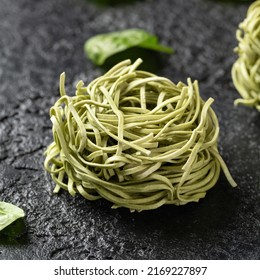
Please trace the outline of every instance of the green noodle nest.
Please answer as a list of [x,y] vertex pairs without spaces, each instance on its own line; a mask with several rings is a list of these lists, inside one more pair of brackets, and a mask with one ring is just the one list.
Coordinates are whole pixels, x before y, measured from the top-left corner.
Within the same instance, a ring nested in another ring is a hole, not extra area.
[[232,68],[232,76],[233,82],[237,90],[240,94],[242,98],[236,100],[234,104],[243,104],[247,106],[255,107],[260,112],[260,1],[256,1],[248,8],[247,16],[243,22],[239,25],[239,29],[237,31],[237,39],[239,42],[239,44],[235,51],[239,56]]
[[124,207],[139,211],[158,208],[164,204],[182,205],[189,202],[198,201],[205,196],[207,191],[215,185],[218,179],[222,168],[228,180],[232,186],[236,185],[217,149],[217,143],[219,132],[218,119],[210,106],[214,99],[210,98],[205,102],[201,99],[197,80],[193,84],[189,78],[187,85],[181,82],[176,85],[167,78],[157,76],[148,72],[136,70],[142,60],[138,59],[133,65],[129,59],[116,65],[104,75],[94,80],[86,88],[81,80],[77,85],[75,96],[70,97],[65,94],[65,74],[61,74],[60,85],[61,97],[50,110],[50,114],[53,127],[53,142],[46,150],[45,168],[51,175],[56,184],[54,192],[58,192],[61,188],[67,190],[73,197],[78,191],[85,199],[92,200],[104,198],[113,203],[113,208]]

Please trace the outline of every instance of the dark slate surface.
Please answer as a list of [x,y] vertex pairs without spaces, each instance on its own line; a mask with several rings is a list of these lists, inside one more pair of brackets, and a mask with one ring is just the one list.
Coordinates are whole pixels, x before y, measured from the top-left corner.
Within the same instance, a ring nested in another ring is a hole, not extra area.
[[[260,114],[252,109],[243,107],[235,108],[232,103],[238,95],[233,87],[230,75],[230,69],[236,57],[232,52],[236,44],[235,33],[238,24],[245,16],[247,6],[206,0],[191,0],[187,1],[169,0],[159,1],[155,0],[137,1],[127,5],[112,7],[99,7],[86,0],[49,0],[39,1],[21,0],[17,1],[0,0],[0,200],[11,202],[23,208],[26,213],[26,232],[13,242],[0,241],[0,259],[260,259],[259,232],[259,182],[260,175],[259,164]],[[165,206],[153,211],[138,213],[131,213],[126,209],[112,210],[107,201],[89,202],[78,196],[73,198],[64,192],[59,195],[52,195],[53,187],[48,175],[43,170],[43,151],[51,141],[51,126],[48,113],[49,108],[58,97],[58,79],[61,72],[66,71],[68,90],[80,79],[88,82],[101,74],[101,70],[93,65],[85,58],[82,48],[85,39],[95,34],[129,27],[140,27],[158,35],[161,42],[174,47],[176,51],[176,55],[160,57],[162,66],[157,73],[170,78],[175,82],[184,81],[189,76],[200,81],[201,94],[205,98],[211,96],[215,98],[214,108],[219,118],[221,129],[219,149],[239,186],[234,189],[230,187],[223,175],[217,184],[199,204],[195,203],[180,207],[172,206]]]

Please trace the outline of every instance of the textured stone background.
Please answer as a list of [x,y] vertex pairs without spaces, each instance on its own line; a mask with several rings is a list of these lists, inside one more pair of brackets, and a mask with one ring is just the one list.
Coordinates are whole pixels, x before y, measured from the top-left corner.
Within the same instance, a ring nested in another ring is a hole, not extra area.
[[[230,70],[236,57],[232,52],[236,44],[235,33],[238,24],[245,16],[247,6],[206,0],[191,0],[187,1],[169,0],[160,1],[154,0],[136,1],[128,5],[112,7],[99,7],[86,0],[46,0],[42,1],[24,0],[0,0],[0,200],[11,202],[23,208],[26,213],[26,233],[10,244],[0,240],[0,259],[259,259],[260,255],[259,237],[260,125],[260,115],[252,109],[233,106],[233,102],[238,96],[232,84]],[[80,78],[87,82],[101,74],[101,70],[90,63],[85,57],[83,51],[83,42],[94,34],[131,27],[140,27],[158,35],[161,42],[171,46],[176,50],[176,54],[170,56],[164,55],[160,56],[162,66],[157,73],[171,79],[176,82],[180,80],[186,81],[187,77],[199,80],[202,98],[215,97],[214,108],[219,118],[221,128],[220,141],[220,151],[239,186],[231,189],[223,175],[215,186],[201,202],[180,207],[165,206],[153,211],[132,214],[126,209],[112,210],[107,201],[89,202],[78,196],[73,198],[63,191],[60,195],[52,195],[53,185],[43,169],[43,151],[51,141],[51,126],[48,113],[49,108],[58,97],[58,79],[61,72],[66,71],[68,90],[72,92],[72,88]]]

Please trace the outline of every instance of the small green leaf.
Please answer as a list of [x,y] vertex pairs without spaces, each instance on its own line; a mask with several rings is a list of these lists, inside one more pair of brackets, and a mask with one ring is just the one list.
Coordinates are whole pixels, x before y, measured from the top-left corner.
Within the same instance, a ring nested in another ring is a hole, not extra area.
[[125,30],[96,35],[85,42],[84,49],[86,54],[91,61],[97,65],[101,65],[105,62],[107,58],[113,55],[126,50],[133,47],[138,47],[163,52],[170,54],[173,53],[173,49],[159,44],[156,36],[149,33],[141,29],[129,29]]
[[12,223],[16,220],[25,216],[25,215],[24,211],[20,208],[12,204],[4,202],[0,202],[0,231]]

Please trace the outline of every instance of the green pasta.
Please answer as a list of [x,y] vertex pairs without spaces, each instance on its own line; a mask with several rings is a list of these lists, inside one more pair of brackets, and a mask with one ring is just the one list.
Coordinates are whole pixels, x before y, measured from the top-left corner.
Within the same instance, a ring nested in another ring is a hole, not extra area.
[[51,175],[56,185],[54,192],[65,189],[73,196],[78,193],[88,200],[95,200],[103,197],[113,203],[113,208],[124,207],[139,211],[158,208],[164,204],[182,205],[191,202],[196,202],[205,196],[207,191],[215,185],[222,169],[231,185],[236,185],[218,151],[217,144],[219,132],[219,126],[217,118],[211,106],[213,99],[209,98],[205,103],[200,97],[198,83],[188,79],[187,85],[181,82],[175,84],[167,78],[157,76],[148,72],[137,70],[142,60],[138,59],[132,65],[130,60],[123,61],[115,66],[102,76],[97,78],[85,87],[82,81],[77,83],[75,96],[69,97],[65,91],[65,73],[60,74],[60,98],[50,110],[50,114],[53,127],[53,142],[46,150],[45,168]]
[[237,40],[239,41],[239,45],[235,50],[239,57],[234,64],[232,68],[232,76],[233,82],[237,90],[240,94],[242,98],[240,98],[235,101],[235,105],[242,104],[248,106],[254,107],[260,112],[260,24],[260,1],[256,1],[248,8],[247,16],[243,22],[239,25],[239,29],[237,31]]

